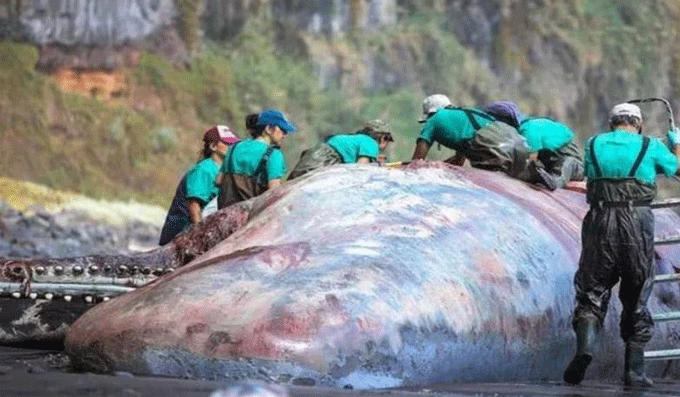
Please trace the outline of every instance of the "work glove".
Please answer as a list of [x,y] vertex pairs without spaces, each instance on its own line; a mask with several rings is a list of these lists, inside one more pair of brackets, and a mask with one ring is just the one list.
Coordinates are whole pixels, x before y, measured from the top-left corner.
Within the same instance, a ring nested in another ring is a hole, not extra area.
[[675,128],[668,131],[667,134],[668,139],[672,147],[680,144],[680,129],[676,128]]

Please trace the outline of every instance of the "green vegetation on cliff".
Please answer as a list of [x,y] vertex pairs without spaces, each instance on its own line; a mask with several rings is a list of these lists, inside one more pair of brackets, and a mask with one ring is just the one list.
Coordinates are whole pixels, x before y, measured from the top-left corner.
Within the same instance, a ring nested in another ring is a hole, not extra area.
[[[0,40],[0,137],[3,141],[0,157],[0,175],[32,181],[98,198],[137,199],[167,206],[182,173],[198,158],[202,130],[215,123],[228,123],[237,133],[244,134],[244,115],[266,108],[282,108],[300,128],[300,133],[289,136],[283,147],[292,168],[301,151],[329,134],[353,132],[369,119],[380,118],[390,122],[398,138],[390,153],[390,160],[409,159],[419,127],[416,121],[423,96],[437,92],[447,93],[458,105],[473,106],[497,99],[515,99],[530,114],[548,115],[565,120],[580,131],[582,140],[602,126],[602,115],[610,104],[637,96],[676,96],[680,85],[677,27],[680,19],[680,1],[658,0],[647,2],[623,1],[615,4],[602,0],[550,0],[538,7],[535,2],[489,2],[499,6],[488,48],[474,43],[475,34],[469,34],[473,43],[461,43],[460,21],[453,21],[443,2],[402,1],[398,25],[363,35],[356,30],[332,38],[287,28],[275,22],[271,10],[261,7],[248,19],[238,35],[228,42],[198,41],[198,1],[183,0],[178,3],[181,17],[180,37],[196,54],[186,69],[173,66],[168,60],[144,51],[135,67],[119,71],[125,76],[125,89],[111,100],[61,91],[58,79],[34,71],[39,51],[30,45]],[[451,152],[434,150],[431,158],[446,158]],[[360,19],[357,8],[352,21]]]

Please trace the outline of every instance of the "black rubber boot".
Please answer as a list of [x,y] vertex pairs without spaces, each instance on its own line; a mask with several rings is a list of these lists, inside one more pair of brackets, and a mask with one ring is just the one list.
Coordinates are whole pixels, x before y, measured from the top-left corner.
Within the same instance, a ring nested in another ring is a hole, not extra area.
[[558,182],[556,178],[547,171],[545,169],[542,164],[539,164],[535,161],[530,161],[528,165],[528,169],[532,182],[538,184],[542,185],[553,191],[558,188]]
[[626,343],[625,356],[624,381],[625,386],[644,387],[654,386],[652,380],[647,377],[644,370],[644,347],[641,345],[633,343]]
[[560,176],[553,176],[555,184],[557,188],[563,188],[569,181],[579,179],[579,174],[582,174],[581,168],[581,164],[575,159],[570,157],[566,157],[563,162],[560,168]]
[[597,330],[597,319],[594,317],[585,317],[580,319],[575,328],[577,339],[577,348],[575,356],[565,371],[563,377],[564,381],[569,384],[578,384],[583,380],[587,367],[591,362],[593,357],[592,348]]

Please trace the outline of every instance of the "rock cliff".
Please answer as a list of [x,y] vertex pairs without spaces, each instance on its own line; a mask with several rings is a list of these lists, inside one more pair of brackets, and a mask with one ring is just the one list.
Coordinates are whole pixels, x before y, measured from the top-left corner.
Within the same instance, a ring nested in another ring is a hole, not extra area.
[[[418,86],[424,93],[440,91],[455,95],[465,104],[474,104],[501,97],[514,98],[528,105],[532,111],[574,121],[580,124],[603,113],[611,103],[636,95],[674,95],[674,56],[678,1],[612,4],[600,1],[470,0],[313,0],[45,0],[28,2],[12,1],[5,12],[42,51],[39,64],[48,69],[65,66],[89,69],[111,69],[134,61],[130,47],[149,47],[179,62],[186,56],[185,46],[194,47],[186,39],[196,40],[201,35],[181,34],[182,27],[194,26],[188,19],[196,18],[199,30],[213,40],[234,40],[248,20],[263,18],[270,23],[279,47],[294,50],[313,64],[321,86],[359,85],[370,92]],[[437,53],[450,53],[450,38],[426,31],[404,31],[405,24],[415,21],[424,25],[434,25],[463,47],[457,68],[464,69],[458,87],[441,86],[435,70],[423,70],[438,67]],[[368,43],[366,37],[382,35],[378,48]],[[435,76],[432,82],[423,77],[428,74]],[[186,41],[177,40],[177,31]]]
[[[439,92],[447,94],[458,104],[466,106],[482,105],[492,100],[509,99],[517,101],[526,113],[557,118],[575,126],[582,140],[603,128],[608,109],[615,103],[638,97],[661,96],[669,98],[676,109],[679,83],[680,49],[677,28],[680,18],[680,0],[627,1],[614,3],[601,0],[140,0],[12,0],[0,5],[0,36],[27,41],[39,48],[37,67],[55,76],[63,90],[85,90],[90,96],[105,99],[128,98],[127,103],[154,102],[154,109],[171,109],[161,90],[145,95],[149,89],[131,86],[120,68],[138,66],[142,53],[155,53],[181,69],[224,75],[231,85],[216,97],[210,89],[187,112],[207,123],[218,117],[240,126],[241,115],[267,106],[277,106],[296,114],[309,134],[300,144],[308,144],[311,135],[356,128],[356,122],[366,117],[390,117],[392,124],[412,135],[417,108],[424,95]],[[299,85],[273,86],[270,81],[290,79],[292,61],[299,70],[311,71],[315,93],[308,95]],[[204,69],[191,60],[207,52],[219,56],[230,65]],[[648,107],[649,131],[667,127],[662,109]],[[236,114],[221,109],[205,111],[205,106],[217,103],[214,98],[234,98],[228,109],[239,109]],[[330,110],[316,108],[316,93],[344,103]],[[139,74],[153,82],[163,78],[157,67],[147,65]],[[409,156],[413,140],[410,134],[407,142],[397,142],[399,156]],[[264,77],[271,80],[253,89]],[[187,123],[182,127],[193,128],[197,123]]]

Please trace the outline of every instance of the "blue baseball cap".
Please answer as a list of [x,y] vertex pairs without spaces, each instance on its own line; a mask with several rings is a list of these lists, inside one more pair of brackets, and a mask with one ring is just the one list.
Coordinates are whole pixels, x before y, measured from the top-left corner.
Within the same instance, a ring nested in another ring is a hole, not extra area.
[[263,126],[272,125],[277,126],[287,133],[291,133],[297,131],[297,127],[289,121],[282,112],[275,110],[267,109],[260,112],[256,126]]

